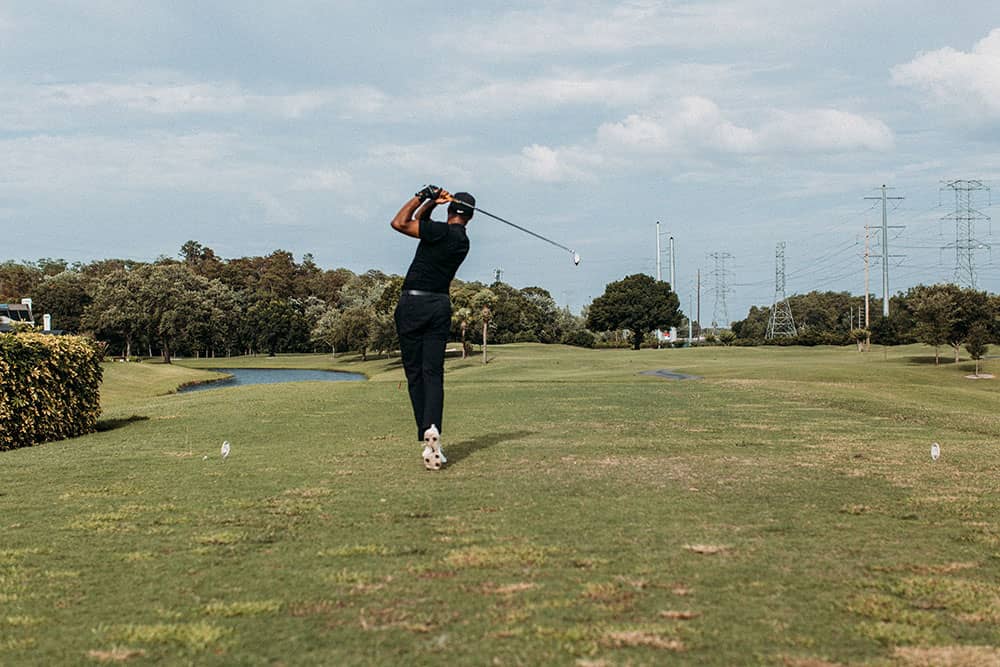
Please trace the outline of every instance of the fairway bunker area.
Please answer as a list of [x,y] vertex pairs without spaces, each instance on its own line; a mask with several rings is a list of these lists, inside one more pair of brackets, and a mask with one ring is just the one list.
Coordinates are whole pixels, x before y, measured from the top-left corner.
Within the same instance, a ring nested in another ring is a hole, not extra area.
[[701,376],[692,375],[675,372],[669,369],[660,369],[658,370],[652,370],[642,371],[638,374],[653,376],[669,380],[702,380]]

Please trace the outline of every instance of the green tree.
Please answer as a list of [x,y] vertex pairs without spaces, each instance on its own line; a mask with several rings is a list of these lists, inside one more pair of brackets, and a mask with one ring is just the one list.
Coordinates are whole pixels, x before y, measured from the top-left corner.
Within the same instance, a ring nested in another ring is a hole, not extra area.
[[482,339],[482,360],[483,364],[488,363],[487,351],[488,337],[488,332],[493,316],[493,309],[497,302],[497,295],[489,288],[483,288],[474,295],[471,300],[472,311],[476,322],[481,325]]
[[468,330],[473,322],[473,309],[468,306],[463,306],[453,309],[452,318],[453,329],[457,326],[459,330],[460,339],[462,347],[462,359],[468,358],[471,345],[467,339]]
[[175,344],[191,338],[192,328],[199,329],[211,318],[211,308],[203,296],[208,287],[208,280],[195,274],[185,264],[157,264],[140,267],[129,274],[138,282],[138,290],[133,296],[147,315],[148,329],[151,338],[159,342],[163,362],[170,364]]
[[863,328],[855,328],[850,331],[851,339],[856,345],[859,352],[863,352],[865,349],[870,338],[870,331]]
[[12,303],[19,304],[21,298],[27,297],[43,279],[45,275],[42,270],[29,263],[22,263],[10,261],[0,263],[0,303]]
[[965,347],[974,361],[975,359],[975,375],[978,377],[980,373],[980,360],[984,357],[988,350],[989,335],[987,330],[987,326],[985,322],[978,322],[971,327],[965,342]]
[[679,300],[668,283],[656,280],[644,274],[634,274],[619,281],[608,284],[603,295],[594,300],[589,309],[587,325],[592,331],[629,330],[634,350],[640,349],[645,333],[657,328],[665,329],[679,325],[682,319],[679,309]]
[[935,365],[939,365],[940,346],[948,343],[951,332],[956,305],[955,301],[959,291],[954,285],[935,285],[930,287],[920,286],[910,289],[910,305],[916,322],[914,333],[917,341],[935,347]]
[[256,341],[259,349],[268,351],[268,356],[274,357],[279,351],[283,351],[289,347],[290,338],[296,324],[296,310],[288,300],[264,294],[250,307],[249,316],[256,329]]
[[133,345],[142,332],[149,329],[149,316],[136,296],[140,291],[141,279],[134,271],[118,268],[98,278],[92,289],[92,301],[84,310],[81,316],[81,328],[104,340],[118,336],[123,345],[122,356],[126,359],[131,358]]
[[78,271],[64,271],[52,276],[46,276],[32,291],[30,295],[34,301],[33,310],[36,314],[36,322],[40,321],[42,313],[52,315],[54,328],[76,333],[80,331],[82,313],[92,300],[85,280]]
[[992,325],[994,317],[992,306],[989,296],[986,292],[969,289],[959,289],[955,288],[954,307],[949,330],[948,341],[955,351],[955,362],[959,361],[960,348],[968,338],[973,329],[978,325],[985,327]]
[[363,361],[367,359],[367,353],[374,328],[375,312],[371,306],[357,305],[344,309],[337,322],[337,338],[343,341],[347,348],[357,350],[361,353]]
[[330,348],[334,358],[336,355],[336,349],[341,344],[340,333],[340,322],[341,312],[337,309],[329,306],[320,316],[311,330],[310,337],[313,342],[324,345]]
[[386,355],[391,351],[399,348],[399,341],[394,319],[393,315],[389,313],[374,311],[369,331],[368,346],[382,355]]

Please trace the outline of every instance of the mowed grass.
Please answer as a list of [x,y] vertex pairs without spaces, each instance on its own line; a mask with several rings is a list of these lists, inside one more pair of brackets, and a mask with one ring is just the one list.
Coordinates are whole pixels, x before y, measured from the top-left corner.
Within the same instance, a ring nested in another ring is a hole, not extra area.
[[[912,347],[860,354],[849,348],[592,351],[534,345],[491,347],[491,364],[449,359],[444,442],[450,464],[437,474],[423,470],[399,361],[320,356],[181,361],[176,366],[108,364],[101,433],[0,455],[0,664],[351,665],[355,664],[640,665],[1000,665],[1000,404],[997,381],[965,379],[972,362],[933,367],[928,348]],[[162,395],[179,384],[209,376],[184,365],[329,368],[365,372],[367,383],[297,383]],[[702,380],[668,381],[638,373],[665,367],[702,376]],[[218,454],[223,439],[233,443],[228,461]],[[941,460],[929,458],[933,441],[941,443]]]

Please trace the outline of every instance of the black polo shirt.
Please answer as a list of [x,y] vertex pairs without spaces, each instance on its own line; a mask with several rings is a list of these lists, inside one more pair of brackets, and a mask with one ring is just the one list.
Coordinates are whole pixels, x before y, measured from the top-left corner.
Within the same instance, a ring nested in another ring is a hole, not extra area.
[[426,219],[420,221],[419,233],[420,241],[402,286],[402,290],[417,290],[447,294],[452,280],[470,250],[465,225],[439,222]]

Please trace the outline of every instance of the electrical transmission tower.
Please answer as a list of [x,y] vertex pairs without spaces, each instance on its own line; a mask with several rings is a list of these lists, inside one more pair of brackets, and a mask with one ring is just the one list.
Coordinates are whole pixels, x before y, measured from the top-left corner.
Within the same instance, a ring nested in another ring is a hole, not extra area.
[[715,267],[713,272],[714,282],[714,293],[715,299],[714,304],[712,326],[714,331],[717,332],[721,314],[721,320],[725,326],[729,326],[729,319],[727,301],[727,297],[732,291],[728,286],[728,273],[725,264],[727,260],[734,258],[729,252],[714,252],[707,256],[714,260]]
[[781,337],[795,337],[797,332],[792,314],[785,290],[786,283],[785,278],[785,242],[779,242],[776,246],[776,267],[775,294],[765,339],[771,339]]
[[954,275],[955,283],[976,290],[977,282],[975,263],[975,251],[982,249],[991,250],[991,246],[977,239],[975,232],[975,223],[983,221],[990,221],[990,217],[975,209],[975,192],[985,192],[988,199],[991,189],[980,180],[955,180],[943,182],[942,190],[947,189],[954,191],[955,197],[955,212],[946,216],[941,220],[954,220],[956,228],[956,242],[943,247],[946,249],[955,248],[956,260]]

